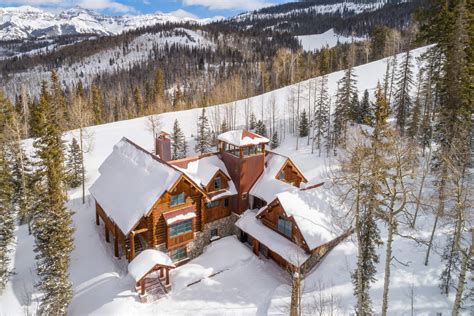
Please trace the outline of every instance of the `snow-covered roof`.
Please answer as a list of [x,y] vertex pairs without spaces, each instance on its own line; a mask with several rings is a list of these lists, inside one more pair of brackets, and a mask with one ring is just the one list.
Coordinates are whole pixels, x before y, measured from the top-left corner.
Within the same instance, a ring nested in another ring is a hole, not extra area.
[[193,181],[204,189],[208,186],[211,181],[218,171],[220,171],[226,175],[228,179],[228,188],[221,190],[215,194],[210,194],[208,198],[212,201],[228,196],[236,195],[238,193],[235,186],[223,161],[216,155],[210,155],[212,156],[201,157],[191,161],[186,165],[186,161],[171,162],[174,166],[188,176]]
[[102,164],[99,169],[100,175],[96,181],[89,190],[96,200],[101,206],[107,214],[118,226],[124,234],[128,234],[141,218],[147,214],[157,200],[162,196],[164,192],[172,187],[180,177],[181,173],[160,160],[155,156],[136,145],[124,137],[120,142],[115,145],[113,151]]
[[300,247],[286,238],[264,225],[256,216],[256,212],[253,210],[247,210],[238,220],[235,225],[263,244],[272,251],[276,253],[294,266],[299,266],[305,262],[310,256]]
[[128,267],[128,271],[135,281],[138,282],[144,277],[157,265],[174,268],[175,266],[172,261],[170,257],[166,254],[160,251],[153,249],[147,249],[139,254],[129,263]]
[[246,130],[235,130],[229,131],[218,135],[218,140],[222,141],[229,144],[240,147],[253,145],[264,144],[269,143],[269,139]]
[[165,220],[168,226],[169,225],[194,218],[197,216],[195,212],[195,207],[193,206],[188,206],[188,207],[174,211],[169,212],[163,214]]
[[230,176],[226,167],[222,160],[216,155],[212,155],[197,159],[188,163],[186,168],[180,168],[179,166],[175,166],[184,173],[196,183],[200,185],[203,188],[207,187],[209,183],[213,178],[216,173],[220,170],[230,179]]
[[251,189],[249,193],[269,203],[274,200],[276,194],[286,191],[291,190],[295,188],[294,186],[286,182],[276,179],[278,173],[289,159],[289,158],[281,155],[270,152],[268,152],[265,158],[267,160],[265,161],[266,167],[262,174],[257,180]]
[[312,250],[332,240],[337,237],[333,229],[331,211],[331,207],[325,198],[321,188],[317,188],[307,191],[295,190],[279,193],[276,197],[287,215],[294,218],[296,224],[310,250]]

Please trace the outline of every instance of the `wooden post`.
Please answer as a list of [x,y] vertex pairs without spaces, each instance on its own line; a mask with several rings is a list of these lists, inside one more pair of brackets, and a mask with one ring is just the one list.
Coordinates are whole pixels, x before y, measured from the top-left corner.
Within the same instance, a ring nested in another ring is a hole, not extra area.
[[140,282],[141,288],[141,294],[144,295],[145,295],[145,278],[142,278]]
[[255,254],[255,255],[259,256],[259,241],[255,239],[253,241],[253,250]]
[[109,230],[106,222],[104,222],[105,232],[105,236],[106,242],[110,242]]
[[170,284],[169,273],[169,268],[165,268],[166,272],[166,285],[168,286]]
[[135,255],[135,245],[134,232],[131,232],[129,236],[130,240],[130,256],[129,261],[132,261],[134,259]]
[[97,205],[96,208],[96,225],[100,225],[99,216],[98,210],[97,209]]
[[118,240],[118,231],[117,226],[115,223],[114,230],[114,249],[115,257],[119,258]]
[[160,274],[160,278],[164,277],[164,268],[162,267],[159,268]]

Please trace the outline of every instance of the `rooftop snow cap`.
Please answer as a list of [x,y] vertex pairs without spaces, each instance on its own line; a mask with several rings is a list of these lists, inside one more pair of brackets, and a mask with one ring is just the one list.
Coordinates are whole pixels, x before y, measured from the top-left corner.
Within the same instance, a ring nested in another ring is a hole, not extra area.
[[229,144],[239,147],[251,146],[256,145],[269,143],[269,139],[254,133],[250,132],[247,130],[234,130],[223,133],[218,136],[218,140],[222,141]]

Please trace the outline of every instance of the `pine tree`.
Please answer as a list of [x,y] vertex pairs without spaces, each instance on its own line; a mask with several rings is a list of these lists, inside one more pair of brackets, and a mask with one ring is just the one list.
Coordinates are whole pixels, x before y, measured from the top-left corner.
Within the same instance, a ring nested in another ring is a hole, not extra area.
[[343,77],[338,83],[337,98],[335,110],[334,127],[334,133],[335,141],[334,139],[336,145],[344,145],[346,140],[346,135],[347,123],[351,118],[351,108],[352,102],[356,93],[356,77],[353,69],[351,65],[345,72]]
[[267,132],[266,125],[260,120],[258,120],[255,126],[255,133],[264,137],[268,136],[267,135]]
[[48,103],[50,98],[47,83],[46,81],[42,81],[41,86],[41,92],[40,96],[39,101],[32,104],[31,111],[30,123],[31,135],[33,137],[38,137],[43,134],[43,131],[47,117],[46,116],[46,111],[47,101]]
[[67,181],[70,187],[75,188],[79,187],[82,183],[82,165],[83,167],[81,150],[78,141],[74,137],[70,145],[67,158],[66,167]]
[[399,72],[397,75],[395,97],[395,104],[394,104],[396,113],[397,125],[400,131],[401,136],[403,136],[405,132],[406,127],[412,104],[412,101],[410,96],[411,88],[413,84],[412,66],[412,56],[410,50],[407,50],[399,68]]
[[140,89],[137,87],[136,86],[133,92],[133,95],[135,110],[137,116],[140,116],[144,114],[144,104],[142,95]]
[[35,258],[39,280],[37,285],[42,294],[39,310],[40,314],[65,314],[72,295],[71,283],[68,279],[68,270],[70,262],[70,255],[73,248],[73,239],[72,214],[65,206],[66,198],[64,185],[65,179],[63,146],[57,113],[56,102],[51,102],[43,94],[39,98],[45,100],[45,112],[47,119],[41,133],[34,143],[36,159],[35,180],[35,192],[37,199],[33,221],[33,232],[35,239]]
[[15,219],[15,213],[13,205],[13,193],[11,181],[11,174],[8,162],[6,158],[5,147],[2,140],[0,140],[0,220],[0,292],[4,289],[12,273],[10,263],[11,259],[11,247],[14,239]]
[[309,123],[308,118],[306,112],[306,110],[304,109],[301,115],[301,116],[299,124],[299,136],[302,137],[307,137],[309,133]]
[[355,122],[359,124],[362,122],[362,114],[361,112],[359,99],[357,91],[357,89],[352,97],[350,112],[350,117],[351,121]]
[[172,158],[173,160],[185,158],[187,154],[187,146],[184,134],[180,128],[178,120],[176,119],[173,126],[173,131],[171,135],[171,144]]
[[185,100],[183,92],[182,92],[180,84],[178,83],[174,93],[173,104],[173,109],[179,109],[183,108],[185,104]]
[[204,107],[201,114],[198,119],[197,126],[197,134],[195,138],[196,142],[195,147],[195,152],[200,154],[209,153],[212,147],[212,134],[211,136],[208,120],[205,109]]
[[271,149],[275,149],[276,148],[280,145],[279,142],[278,132],[275,129],[275,132],[273,133],[270,145]]
[[62,130],[66,130],[68,126],[69,120],[69,116],[65,98],[61,89],[59,76],[54,69],[51,73],[51,96],[52,94],[51,102],[58,103],[53,106],[58,109],[58,113],[57,113],[60,126]]
[[[329,135],[329,130],[328,132],[330,121],[329,123],[330,118],[328,90],[327,85],[327,76],[323,76],[321,79],[321,83],[318,96],[315,102],[316,108],[315,106],[314,117],[315,125],[314,123],[313,148],[316,144],[320,156],[321,154],[323,139]],[[326,141],[326,145],[330,145],[328,141]]]
[[220,133],[224,133],[228,131],[229,131],[228,124],[227,126],[227,121],[224,119],[221,124],[220,129]]
[[374,112],[369,99],[369,93],[367,89],[366,89],[363,96],[362,100],[360,104],[360,114],[361,112],[360,121],[357,123],[364,124],[369,126],[373,126],[374,122]]
[[157,102],[162,101],[164,100],[165,90],[165,81],[163,69],[159,68],[156,73],[154,83],[154,89],[155,101]]
[[91,107],[94,114],[94,125],[98,125],[102,123],[102,116],[103,100],[101,92],[98,87],[94,84],[93,83],[91,90],[92,98],[91,103]]
[[256,127],[257,122],[256,119],[255,114],[252,112],[251,111],[250,117],[250,121],[249,126],[250,130],[254,130]]

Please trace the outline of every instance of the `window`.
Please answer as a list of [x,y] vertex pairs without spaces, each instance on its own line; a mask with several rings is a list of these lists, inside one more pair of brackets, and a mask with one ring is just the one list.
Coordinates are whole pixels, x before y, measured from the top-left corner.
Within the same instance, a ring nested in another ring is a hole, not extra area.
[[170,226],[170,236],[174,236],[192,231],[192,220],[188,220]]
[[289,237],[293,236],[292,235],[292,223],[288,220],[283,217],[280,216],[278,219],[278,230],[285,235]]
[[176,206],[174,205],[184,204],[185,202],[185,194],[183,193],[178,193],[180,194],[172,195],[170,198],[170,206]]
[[185,247],[181,248],[179,248],[171,251],[171,258],[173,262],[179,261],[185,259],[187,256],[187,252]]
[[285,181],[286,177],[285,171],[284,170],[280,172],[279,177],[280,180]]
[[215,238],[213,237],[218,237],[218,230],[219,229],[215,228],[211,230],[211,239]]
[[221,178],[222,177],[218,176],[214,179],[214,189],[217,190],[221,188]]
[[210,209],[211,208],[217,207],[219,204],[219,202],[217,201],[214,201],[206,203],[206,208]]
[[229,206],[229,200],[227,197],[224,201],[224,208],[228,208]]

